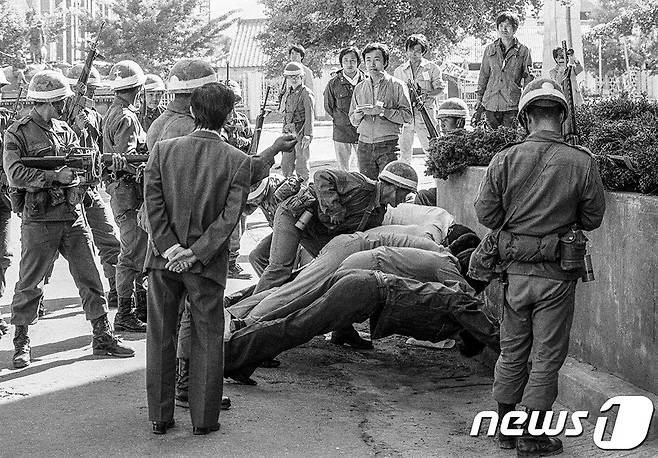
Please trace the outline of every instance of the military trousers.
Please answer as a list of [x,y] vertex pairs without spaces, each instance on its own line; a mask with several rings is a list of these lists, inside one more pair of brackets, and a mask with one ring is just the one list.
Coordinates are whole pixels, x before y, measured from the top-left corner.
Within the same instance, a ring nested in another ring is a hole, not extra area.
[[43,280],[57,254],[60,253],[68,262],[70,272],[78,289],[87,320],[93,320],[107,313],[107,305],[104,297],[102,283],[94,260],[90,230],[81,217],[74,221],[52,222],[23,222],[21,228],[21,257],[19,269],[19,279],[16,285],[11,307],[12,311],[11,323],[15,325],[33,325],[37,320],[39,301],[43,294],[40,284]]
[[299,139],[293,150],[286,152],[282,152],[281,167],[283,175],[287,178],[296,172],[298,177],[302,178],[304,182],[308,182],[310,173],[309,158],[310,160],[310,145],[302,149],[301,139]]
[[[509,274],[500,332],[500,340],[501,352],[496,364],[493,391],[496,402],[508,404],[521,404],[532,410],[550,410],[557,396],[558,390],[558,372],[565,360],[568,352],[570,332],[573,319],[576,281],[557,280],[533,276]],[[532,362],[529,369],[528,363],[531,358]]]
[[91,188],[86,192],[83,202],[85,210],[87,221],[91,229],[94,244],[98,250],[104,275],[108,279],[115,279],[116,275],[116,267],[120,250],[120,243],[115,233],[114,227],[111,222],[112,217],[109,209],[103,200],[97,188]]
[[189,401],[192,424],[197,427],[209,427],[218,423],[223,386],[223,334],[224,326],[223,303],[224,287],[205,277],[187,272],[179,274],[167,270],[151,269],[148,273],[148,282],[147,372],[146,376],[147,394],[150,421],[167,422],[173,418],[176,374],[176,331],[179,307],[186,294],[189,302],[191,341],[191,348],[189,354]]

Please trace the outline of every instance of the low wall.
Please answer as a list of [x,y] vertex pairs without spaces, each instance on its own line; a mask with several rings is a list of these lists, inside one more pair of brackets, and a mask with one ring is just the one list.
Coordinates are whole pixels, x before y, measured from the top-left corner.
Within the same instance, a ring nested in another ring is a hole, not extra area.
[[[570,355],[653,393],[658,393],[658,248],[658,197],[629,193],[610,192],[605,194],[607,208],[602,226],[589,234],[596,282],[579,283],[577,288],[576,309],[571,335]],[[481,236],[487,230],[477,223],[473,203],[486,167],[470,167],[464,173],[445,180],[437,180],[437,204],[453,214],[456,221],[474,228]]]

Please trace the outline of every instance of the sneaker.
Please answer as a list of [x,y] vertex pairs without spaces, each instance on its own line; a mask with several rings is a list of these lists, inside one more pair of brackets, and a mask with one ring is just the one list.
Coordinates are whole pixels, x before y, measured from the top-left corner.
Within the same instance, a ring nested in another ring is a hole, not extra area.
[[252,275],[244,271],[238,263],[234,262],[229,264],[228,278],[232,279],[249,280],[252,278]]

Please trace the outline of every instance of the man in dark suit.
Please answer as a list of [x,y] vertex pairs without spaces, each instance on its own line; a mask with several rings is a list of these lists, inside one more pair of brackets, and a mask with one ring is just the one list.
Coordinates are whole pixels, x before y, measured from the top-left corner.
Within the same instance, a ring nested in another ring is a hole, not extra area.
[[[188,135],[157,143],[151,153],[145,174],[145,200],[151,235],[145,264],[149,280],[147,346],[147,391],[150,417],[155,434],[164,434],[173,424],[176,341],[175,337],[178,306],[186,293],[189,297],[191,316],[191,347],[189,369],[189,402],[194,434],[205,434],[219,429],[218,419],[222,394],[223,354],[223,298],[228,266],[228,240],[242,213],[250,187],[253,159],[220,139],[220,131],[234,104],[233,91],[218,83],[209,83],[192,91],[191,107],[197,129]],[[295,140],[279,141],[280,150],[293,147]]]

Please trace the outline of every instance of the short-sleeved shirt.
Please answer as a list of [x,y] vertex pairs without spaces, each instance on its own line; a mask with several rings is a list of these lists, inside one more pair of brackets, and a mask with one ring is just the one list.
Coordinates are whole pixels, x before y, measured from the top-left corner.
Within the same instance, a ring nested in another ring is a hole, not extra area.
[[[439,68],[435,63],[423,58],[417,71],[413,72],[409,61],[397,67],[394,71],[394,76],[406,83],[413,81],[418,85],[423,92],[429,92],[440,89],[443,90],[444,86],[442,78],[442,74]],[[431,116],[433,113],[436,96],[431,97],[427,97],[424,104]]]

